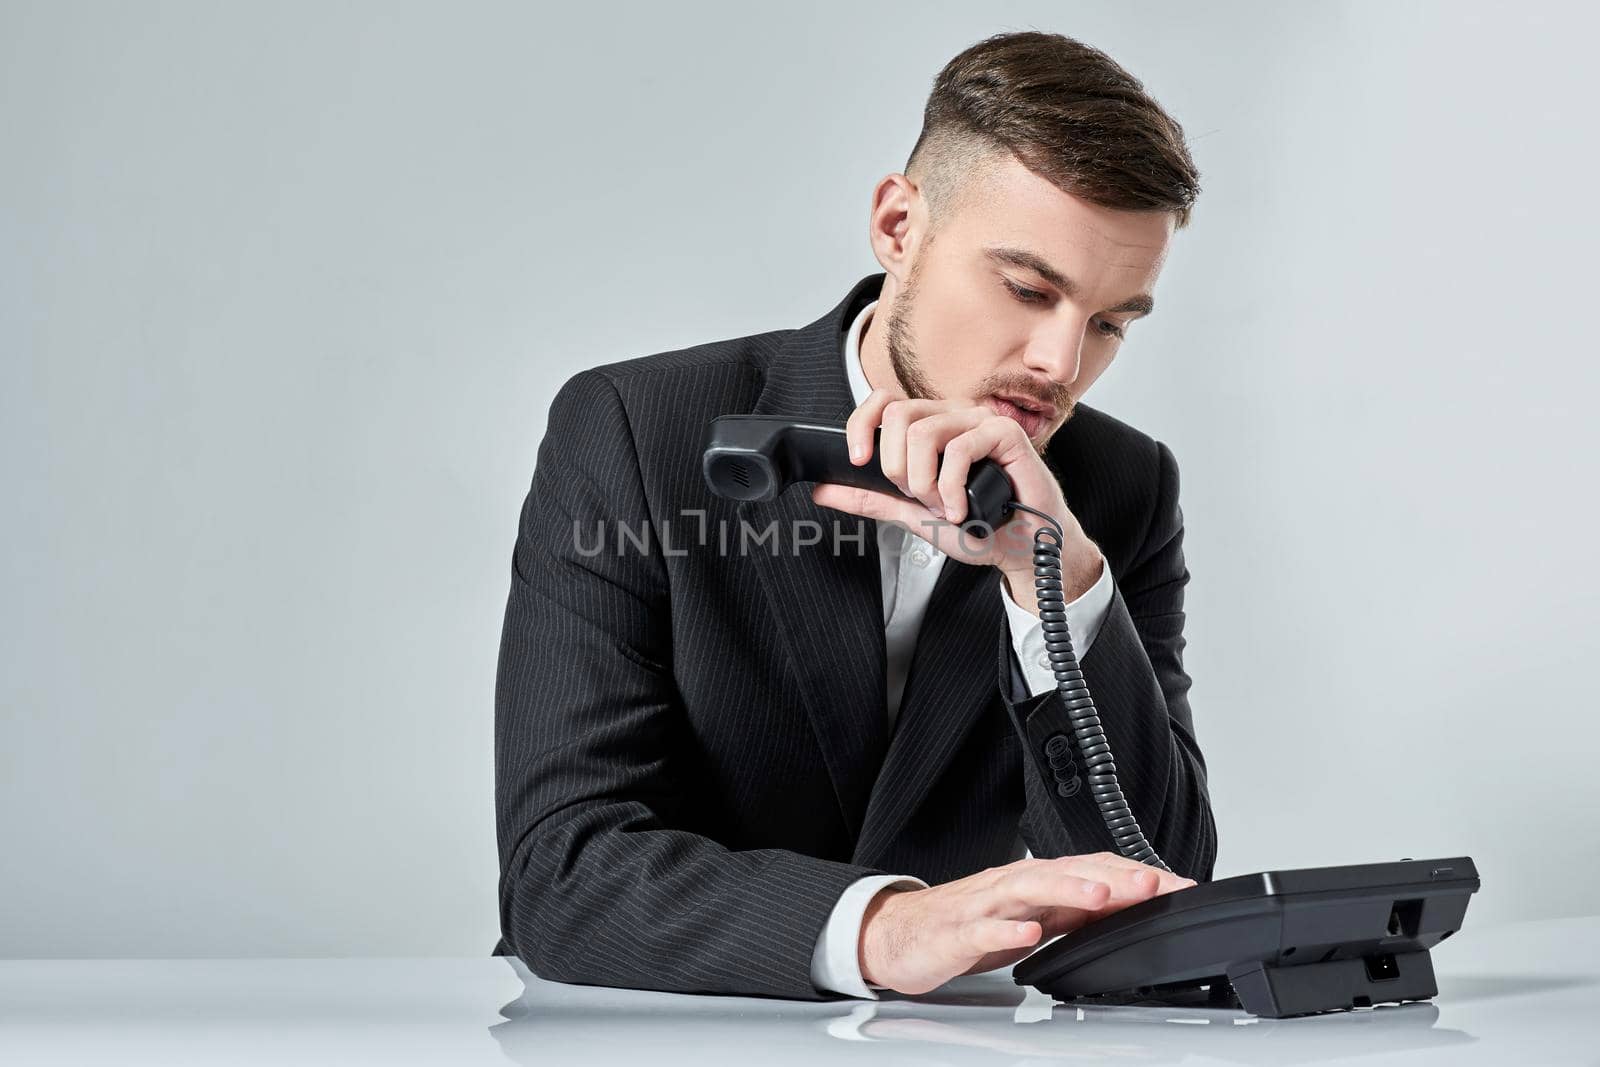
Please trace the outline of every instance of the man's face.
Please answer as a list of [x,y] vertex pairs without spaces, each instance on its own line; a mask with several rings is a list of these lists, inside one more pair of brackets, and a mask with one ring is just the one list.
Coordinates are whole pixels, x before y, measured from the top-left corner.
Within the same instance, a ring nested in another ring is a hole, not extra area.
[[1073,406],[1111,362],[1134,321],[1145,314],[1174,231],[1174,216],[1167,212],[1129,212],[1099,206],[1062,191],[1009,157],[978,189],[955,206],[932,241],[911,241],[914,232],[926,233],[926,204],[916,196],[907,221],[909,272],[902,286],[891,269],[878,312],[888,308],[884,343],[902,388],[911,397],[971,401],[1018,420],[1040,452],[1071,414]]

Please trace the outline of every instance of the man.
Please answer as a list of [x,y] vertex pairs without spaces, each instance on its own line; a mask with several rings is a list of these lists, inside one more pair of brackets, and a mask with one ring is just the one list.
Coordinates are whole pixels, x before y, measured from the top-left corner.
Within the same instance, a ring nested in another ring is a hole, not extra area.
[[[1176,464],[1167,446],[1079,401],[1144,314],[1174,231],[1185,223],[1198,186],[1179,126],[1108,56],[1064,37],[1033,32],[996,36],[961,53],[938,76],[906,171],[875,186],[868,237],[882,269],[812,324],[617,363],[575,374],[556,395],[519,525],[497,677],[496,774],[502,943],[544,978],[585,983],[806,998],[929,990],[957,975],[1011,964],[1044,941],[1127,905],[1211,877],[1216,836],[1182,668],[1184,566]],[[1029,550],[1038,519],[1021,513],[984,542],[956,537],[967,469],[983,457],[1001,464],[1020,501],[1060,520],[1067,620],[1132,812],[1172,874],[1121,857],[1072,762],[1051,782],[1029,750],[1068,729],[1043,646]],[[906,498],[821,484],[742,505],[710,495],[700,473],[707,422],[729,412],[846,422],[856,463],[875,457]],[[748,551],[750,529],[780,537]],[[844,537],[806,537],[845,520]]]

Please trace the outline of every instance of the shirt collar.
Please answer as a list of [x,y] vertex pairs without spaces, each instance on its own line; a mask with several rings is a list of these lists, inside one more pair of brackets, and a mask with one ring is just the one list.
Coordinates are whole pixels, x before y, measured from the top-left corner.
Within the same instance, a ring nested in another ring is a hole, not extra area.
[[860,352],[860,343],[866,324],[878,302],[874,300],[864,306],[855,318],[846,334],[845,367],[856,407],[860,405],[872,390],[861,363]]

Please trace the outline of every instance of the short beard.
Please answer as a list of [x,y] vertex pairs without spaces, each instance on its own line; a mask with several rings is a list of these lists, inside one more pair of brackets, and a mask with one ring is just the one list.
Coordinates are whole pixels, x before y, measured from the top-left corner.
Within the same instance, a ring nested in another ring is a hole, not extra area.
[[[885,325],[885,341],[893,371],[902,390],[909,399],[943,399],[922,371],[908,319],[914,306],[922,260],[920,255],[913,263],[905,288],[895,294]],[[1058,409],[1065,413],[1054,430],[1034,445],[1035,451],[1043,457],[1054,434],[1073,416],[1076,402],[1065,388],[1058,388],[1053,399]],[[991,378],[980,384],[980,396],[1013,389],[1011,383],[1001,378]],[[1022,388],[1015,391],[1027,393],[1031,390]]]
[[886,345],[893,370],[901,388],[909,399],[942,399],[922,372],[908,322],[909,314],[913,306],[921,269],[922,258],[920,254],[913,263],[905,288],[896,293],[886,321]]

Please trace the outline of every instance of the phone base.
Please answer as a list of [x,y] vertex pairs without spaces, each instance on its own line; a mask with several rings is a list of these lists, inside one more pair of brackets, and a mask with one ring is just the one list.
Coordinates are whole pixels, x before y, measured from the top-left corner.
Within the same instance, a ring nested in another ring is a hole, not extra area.
[[1471,857],[1459,857],[1265,872],[1228,878],[1162,894],[1120,910],[1053,941],[1017,965],[1012,977],[1067,1003],[1180,1005],[1239,1008],[1261,1017],[1280,1018],[1432,998],[1438,991],[1429,951],[1461,928],[1468,902],[1481,884]]
[[1244,1009],[1255,1015],[1273,1018],[1433,998],[1438,991],[1429,951],[1425,950],[1395,954],[1375,954],[1359,958],[1286,966],[1257,963],[1230,971],[1227,977]]
[[1255,962],[1227,969],[1228,973],[1190,981],[1135,988],[1115,993],[1061,997],[1063,1003],[1077,1005],[1127,1005],[1237,1009],[1265,1018],[1278,1018],[1375,1006],[1379,1004],[1431,999],[1439,992],[1429,952],[1424,950],[1287,966]]

